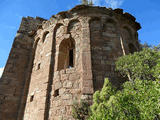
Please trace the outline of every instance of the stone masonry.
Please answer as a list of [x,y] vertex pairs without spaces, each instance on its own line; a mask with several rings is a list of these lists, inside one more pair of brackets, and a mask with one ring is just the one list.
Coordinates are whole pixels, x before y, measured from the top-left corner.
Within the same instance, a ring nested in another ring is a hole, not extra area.
[[[127,55],[135,51],[139,50],[138,35],[137,31],[141,28],[139,23],[136,22],[134,17],[128,13],[124,13],[122,9],[117,9],[113,10],[109,8],[80,5],[68,11],[57,13],[59,14],[52,16],[48,21],[39,17],[33,18],[31,17],[23,18],[19,29],[13,43],[12,47],[4,72],[0,81],[0,120],[74,120],[71,115],[73,102],[82,99],[91,100],[94,92],[101,89],[103,85],[104,78],[108,77],[114,86],[119,87],[122,82],[124,81],[117,71],[115,71],[115,62],[119,56],[123,56],[123,47]],[[122,38],[122,41],[119,39]]]

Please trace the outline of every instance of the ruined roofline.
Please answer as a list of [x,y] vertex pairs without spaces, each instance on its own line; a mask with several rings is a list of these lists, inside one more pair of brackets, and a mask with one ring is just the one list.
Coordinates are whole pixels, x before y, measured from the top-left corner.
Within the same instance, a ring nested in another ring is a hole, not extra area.
[[45,22],[43,21],[48,21],[46,19],[39,17],[32,17],[28,16],[26,17],[22,17],[22,18],[19,28],[17,32],[18,33],[29,34],[27,35],[32,36],[35,32],[36,30],[37,32],[37,29],[41,28],[43,23]]
[[96,11],[96,10],[100,11],[100,12],[105,14],[106,13],[111,14],[115,14],[120,15],[124,18],[127,19],[132,22],[135,23],[136,28],[137,30],[141,29],[141,27],[140,23],[137,22],[135,17],[129,13],[122,11],[124,10],[119,8],[115,9],[109,8],[97,6],[82,5],[78,5],[76,6],[71,9],[67,11],[63,11],[58,13],[59,14],[53,15],[50,19],[50,20],[54,18],[55,19],[59,19],[72,16],[74,13],[80,14],[82,10],[92,9]]
[[[115,71],[115,62],[119,57],[123,55],[123,47],[126,54],[132,53],[139,50],[138,36],[135,19],[133,16],[127,13],[123,13],[123,9],[117,9],[113,10],[109,8],[92,6],[79,5],[67,11],[59,13],[48,20],[38,17],[23,17],[20,26],[19,30],[15,37],[1,80],[0,93],[0,118],[4,120],[29,120],[33,119],[40,120],[47,120],[52,119],[57,120],[65,118],[67,120],[74,120],[71,115],[72,111],[72,106],[75,100],[85,99],[92,103],[92,96],[94,92],[101,89],[105,78],[108,77],[113,86],[120,88],[121,84],[125,81],[118,72]],[[119,38],[122,37],[123,41]]]
[[37,20],[43,22],[43,21],[47,21],[48,20],[38,16],[34,17],[28,16],[26,17],[22,17],[22,19],[33,20]]
[[[115,9],[109,8],[97,6],[80,5],[78,5],[76,6],[71,9],[67,11],[63,11],[58,13],[57,14],[52,16],[49,20],[39,17],[24,17],[22,18],[22,22],[25,21],[34,21],[33,23],[37,24],[36,26],[38,26],[37,28],[39,29],[40,28],[46,24],[50,24],[50,22],[52,22],[62,19],[67,18],[71,18],[75,15],[80,14],[84,14],[84,11],[87,12],[84,10],[88,10],[89,11],[86,11],[91,13],[92,11],[96,11],[101,13],[110,15],[113,16],[111,15],[116,15],[122,17],[122,19],[125,19],[129,21],[134,25],[136,30],[137,30],[141,29],[141,25],[137,22],[135,17],[128,13],[123,11],[124,10],[119,8]],[[23,28],[22,30],[20,26],[20,30],[19,28],[18,32],[23,32]],[[38,24],[37,23],[36,21],[38,21]],[[30,22],[26,22],[28,23]],[[32,31],[31,29],[30,31]],[[34,29],[33,31],[35,31]]]

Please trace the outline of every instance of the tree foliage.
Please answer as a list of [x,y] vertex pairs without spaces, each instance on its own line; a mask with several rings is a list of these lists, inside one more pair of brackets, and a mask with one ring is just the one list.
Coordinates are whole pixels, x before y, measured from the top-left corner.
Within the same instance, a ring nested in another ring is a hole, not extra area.
[[120,73],[121,72],[124,76],[127,76],[127,74],[130,74],[131,78],[131,79],[150,80],[156,80],[157,76],[158,77],[156,73],[158,71],[160,71],[160,67],[156,66],[160,63],[160,52],[159,52],[154,49],[146,48],[139,52],[135,52],[134,54],[130,54],[126,56],[120,57],[118,61],[116,63],[117,71],[118,69]]
[[[160,86],[157,81],[153,81],[143,80],[144,81],[137,79],[135,81],[134,87],[131,82],[127,82],[122,86],[124,86],[123,90],[115,92],[112,92],[115,90],[109,85],[111,84],[104,85],[102,90],[95,93],[93,99],[94,103],[91,107],[91,114],[89,118],[89,120],[149,120],[160,119],[159,115],[160,113],[160,106],[159,102],[160,90]],[[109,83],[108,79],[107,78],[104,84]],[[107,89],[110,91],[105,91]]]
[[[88,111],[85,115],[85,116],[89,115],[88,120],[160,120],[160,53],[160,49],[156,47],[152,49],[148,48],[144,48],[142,51],[127,55],[120,58],[119,59],[116,63],[117,70],[118,70],[125,76],[127,76],[127,74],[130,74],[131,78],[134,82],[128,81],[123,84],[123,89],[121,90],[116,91],[111,84],[107,78],[105,81],[103,87],[101,91],[96,91],[93,96],[93,104],[90,108],[90,110],[85,108],[82,104],[79,109],[78,105],[74,108],[77,110],[76,114],[83,109],[90,111],[90,115]],[[80,120],[87,120],[82,118],[78,119],[78,116],[76,119]],[[80,112],[82,114],[87,112]]]
[[72,107],[72,114],[73,118],[75,118],[77,120],[86,120],[89,114],[90,108],[89,109],[90,104],[85,100],[81,100],[79,104],[76,100],[74,103]]
[[123,85],[123,89],[118,91],[115,91],[111,85],[108,79],[106,79],[103,87],[101,91],[96,91],[93,97],[93,104],[91,107],[91,114],[89,118],[89,120],[160,120],[160,83],[159,85],[160,77],[159,79],[160,71],[160,53],[159,51],[155,49],[146,48],[142,50],[144,51],[139,52],[135,52],[134,54],[127,55],[120,58],[119,59],[116,64],[117,69],[125,76],[127,76],[127,74],[131,74],[131,78],[134,82],[134,84],[130,81],[125,82]]

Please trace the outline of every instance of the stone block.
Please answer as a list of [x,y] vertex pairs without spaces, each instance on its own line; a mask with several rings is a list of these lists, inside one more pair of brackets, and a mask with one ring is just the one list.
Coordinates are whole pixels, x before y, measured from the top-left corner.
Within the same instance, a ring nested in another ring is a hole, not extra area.
[[66,93],[68,94],[64,94],[60,97],[64,100],[72,99],[72,94]]
[[83,81],[83,85],[81,86],[93,88],[93,83],[92,79],[86,80],[88,79],[84,79]]
[[93,88],[87,87],[83,87],[82,90],[82,94],[93,94],[94,93]]
[[77,81],[78,82],[74,82],[73,87],[74,89],[78,89],[80,87],[80,83]]
[[[15,39],[2,77],[0,80],[0,119],[9,120],[21,120],[24,112],[23,120],[45,120],[44,115],[49,114],[48,120],[74,120],[71,115],[72,111],[72,101],[77,98],[78,100],[83,99],[87,99],[90,101],[94,92],[93,90],[99,90],[102,88],[105,77],[110,77],[110,82],[119,87],[121,82],[119,78],[119,74],[115,72],[115,68],[114,64],[118,57],[122,55],[122,51],[120,43],[120,35],[122,36],[124,45],[126,49],[126,53],[130,53],[129,44],[133,44],[138,51],[138,45],[136,46],[138,39],[137,29],[140,29],[140,25],[136,22],[134,17],[127,13],[123,13],[123,10],[119,9],[115,10],[97,7],[79,5],[67,12],[61,12],[53,17],[49,21],[38,17],[36,18],[28,17],[23,19]],[[24,109],[23,107],[26,101],[26,106]],[[18,112],[20,116],[16,116]],[[134,40],[132,35],[134,35]]]
[[59,88],[59,95],[63,95],[65,93],[66,89],[65,88],[61,88],[60,90]]
[[64,80],[68,80],[69,76],[69,74],[62,74],[61,76],[61,80],[64,81]]
[[73,86],[72,81],[64,81],[63,83],[63,87],[66,88],[72,88],[72,84]]
[[69,76],[69,80],[70,80],[73,81],[71,80],[75,81],[79,79],[80,79],[80,75],[76,74],[70,74]]
[[62,87],[62,83],[59,81],[58,81],[54,83],[54,86],[55,90],[60,89]]

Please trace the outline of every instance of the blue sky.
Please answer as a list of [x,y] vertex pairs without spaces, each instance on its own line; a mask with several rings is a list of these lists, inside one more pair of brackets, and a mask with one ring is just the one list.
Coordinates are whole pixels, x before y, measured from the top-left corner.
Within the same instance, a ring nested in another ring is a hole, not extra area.
[[[0,76],[3,69],[1,69],[5,66],[14,38],[19,27],[21,20],[22,17],[31,16],[33,17],[38,16],[48,19],[53,15],[61,11],[68,10],[75,6],[76,5],[80,4],[79,0],[0,0],[0,52]],[[141,23],[142,28],[139,32],[139,39],[140,39],[142,43],[146,42],[152,45],[156,45],[160,44],[160,0],[105,0],[93,0],[94,4],[96,5],[109,7],[116,8],[118,7],[124,9],[125,12],[129,12],[137,18],[137,21]]]

